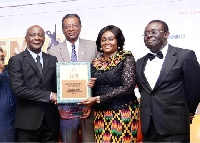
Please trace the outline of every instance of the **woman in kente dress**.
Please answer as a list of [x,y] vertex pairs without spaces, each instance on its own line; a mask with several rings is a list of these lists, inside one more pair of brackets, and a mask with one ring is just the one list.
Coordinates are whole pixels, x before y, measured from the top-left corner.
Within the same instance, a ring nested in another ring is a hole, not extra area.
[[131,52],[123,50],[125,39],[121,30],[117,27],[113,25],[108,25],[101,30],[98,35],[96,42],[98,51],[102,53],[102,57],[96,58],[92,61],[91,71],[92,77],[96,78],[94,85],[92,89],[92,96],[87,99],[82,101],[80,104],[85,104],[86,108],[84,114],[86,118],[91,112],[91,106],[94,110],[94,123],[95,141],[107,143],[112,142],[136,142],[137,133],[139,116],[138,117],[139,109],[139,104],[136,97],[134,93],[135,81],[135,61],[133,56]]

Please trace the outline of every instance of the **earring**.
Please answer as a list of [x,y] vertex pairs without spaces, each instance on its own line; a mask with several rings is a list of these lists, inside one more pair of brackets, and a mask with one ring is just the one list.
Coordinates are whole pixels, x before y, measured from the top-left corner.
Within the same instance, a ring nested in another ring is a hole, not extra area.
[[99,49],[102,51],[102,48]]
[[120,49],[120,47],[117,48]]

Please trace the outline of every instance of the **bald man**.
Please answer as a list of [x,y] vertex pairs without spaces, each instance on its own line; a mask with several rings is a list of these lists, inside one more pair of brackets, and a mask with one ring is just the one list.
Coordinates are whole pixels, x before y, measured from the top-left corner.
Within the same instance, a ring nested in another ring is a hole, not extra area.
[[46,54],[41,50],[45,40],[45,35],[44,31],[41,27],[37,25],[33,25],[27,29],[25,39],[27,46],[26,50],[15,56],[10,58],[8,66],[9,67],[9,71],[11,86],[14,94],[17,98],[17,104],[15,126],[17,130],[17,141],[22,142],[58,142],[59,124],[59,115],[58,110],[56,104],[55,106],[57,96],[56,91],[56,57]]

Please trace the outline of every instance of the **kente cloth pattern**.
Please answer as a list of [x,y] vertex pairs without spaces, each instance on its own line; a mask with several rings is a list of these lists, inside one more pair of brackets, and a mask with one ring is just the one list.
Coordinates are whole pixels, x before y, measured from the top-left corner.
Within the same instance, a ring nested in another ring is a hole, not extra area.
[[139,125],[139,106],[137,102],[133,102],[132,104],[125,104],[124,108],[114,111],[116,110],[96,111],[94,113],[95,117],[94,122],[95,142],[100,143],[112,143],[116,142],[129,143],[136,143],[137,133]]
[[102,70],[107,71],[105,70],[110,70],[116,66],[117,66],[118,63],[122,61],[122,60],[126,58],[127,55],[131,55],[133,54],[129,51],[120,51],[119,53],[111,57],[107,58],[102,57],[98,58],[95,58],[92,62],[93,66],[96,67],[97,70]]
[[100,96],[100,103],[94,105],[94,109],[95,113],[94,118],[95,118],[94,122],[95,126],[95,142],[106,142],[104,143],[112,142],[136,142],[137,133],[138,125],[138,120],[139,104],[136,97],[134,93],[135,81],[135,62],[134,57],[131,52],[127,51],[121,51],[115,55],[108,58],[104,58],[103,56],[99,58],[94,59],[92,63],[91,70],[92,77],[98,78],[97,79],[94,86],[92,90],[92,96]]

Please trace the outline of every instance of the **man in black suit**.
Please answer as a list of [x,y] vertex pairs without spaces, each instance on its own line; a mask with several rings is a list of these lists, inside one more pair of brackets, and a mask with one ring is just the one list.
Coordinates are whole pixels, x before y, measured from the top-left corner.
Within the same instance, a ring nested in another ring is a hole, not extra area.
[[166,23],[160,20],[154,20],[149,22],[145,29],[144,34],[144,42],[147,48],[150,49],[150,53],[139,59],[136,64],[137,80],[138,87],[141,95],[141,122],[143,137],[143,142],[188,142],[189,140],[190,122],[189,117],[194,115],[196,109],[199,102],[200,92],[200,67],[197,61],[194,51],[186,49],[182,49],[177,47],[172,46],[168,44],[167,40],[169,33],[168,27]]
[[25,40],[27,44],[27,47],[25,51],[15,56],[10,58],[8,65],[9,67],[9,71],[11,86],[15,96],[17,97],[16,117],[15,126],[17,130],[17,137],[19,142],[58,142],[59,126],[59,115],[57,107],[55,104],[57,100],[56,87],[56,57],[43,53],[41,50],[45,40],[45,34],[43,29],[39,25],[34,25],[27,29]]

